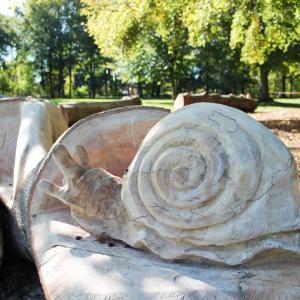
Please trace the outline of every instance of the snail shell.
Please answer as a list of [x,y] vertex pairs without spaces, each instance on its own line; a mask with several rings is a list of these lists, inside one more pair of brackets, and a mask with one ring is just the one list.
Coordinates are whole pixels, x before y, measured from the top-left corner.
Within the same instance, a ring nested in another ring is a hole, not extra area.
[[229,264],[238,264],[247,261],[255,255],[265,250],[276,248],[300,253],[299,229],[300,225],[299,213],[300,209],[297,181],[296,165],[293,157],[286,147],[266,128],[247,115],[235,109],[221,105],[202,103],[185,107],[167,116],[154,126],[145,138],[127,173],[123,178],[122,200],[132,224],[130,231],[137,234],[128,234],[125,241],[136,247],[147,248],[164,258],[171,259],[189,258],[194,259],[207,259]]

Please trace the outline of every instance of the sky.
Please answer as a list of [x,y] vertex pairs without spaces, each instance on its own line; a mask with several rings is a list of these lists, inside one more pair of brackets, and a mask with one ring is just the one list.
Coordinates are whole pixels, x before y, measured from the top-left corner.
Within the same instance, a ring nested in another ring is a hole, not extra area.
[[22,0],[0,0],[0,13],[3,14],[11,16],[14,15],[14,7],[18,6],[24,1]]

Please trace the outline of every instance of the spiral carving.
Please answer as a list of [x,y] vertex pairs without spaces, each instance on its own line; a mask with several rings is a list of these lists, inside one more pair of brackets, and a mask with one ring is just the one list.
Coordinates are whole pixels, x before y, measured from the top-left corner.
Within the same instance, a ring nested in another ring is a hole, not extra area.
[[[223,246],[247,241],[265,234],[272,233],[271,225],[262,220],[262,225],[255,226],[255,213],[251,211],[258,201],[270,201],[270,191],[274,186],[274,175],[279,170],[284,170],[290,174],[294,173],[289,152],[268,130],[246,115],[234,109],[212,104],[197,104],[180,110],[168,116],[158,123],[148,134],[124,178],[122,198],[130,217],[146,230],[144,241],[147,247],[161,255],[173,259],[177,254],[167,255],[166,245],[180,256],[185,256],[194,246]],[[266,142],[271,142],[275,148],[273,165],[266,157]],[[158,241],[159,247],[150,246],[154,240]],[[258,219],[261,212],[257,209]],[[197,255],[197,250],[193,251]]]
[[54,197],[70,207],[72,216],[76,222],[88,231],[103,238],[107,237],[123,241],[133,247],[149,250],[165,259],[182,259],[207,260],[233,265],[247,262],[260,253],[267,250],[289,251],[300,256],[300,202],[295,161],[286,147],[266,128],[250,117],[238,110],[221,105],[204,103],[187,106],[168,115],[158,122],[147,134],[123,178],[119,178],[100,168],[91,168],[87,165],[88,159],[87,153],[80,148],[78,154],[81,161],[80,166],[63,145],[58,145],[53,151],[54,158],[65,177],[66,184],[62,187],[46,180],[41,180],[40,189],[50,196]]

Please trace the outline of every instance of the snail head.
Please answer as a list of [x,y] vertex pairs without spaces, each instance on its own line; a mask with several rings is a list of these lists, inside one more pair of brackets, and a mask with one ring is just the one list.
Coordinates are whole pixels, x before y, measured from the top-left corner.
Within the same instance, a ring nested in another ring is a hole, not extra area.
[[81,163],[80,165],[75,161],[64,145],[58,144],[53,151],[53,155],[56,162],[64,176],[65,181],[65,185],[61,186],[56,185],[55,183],[44,179],[39,183],[39,189],[43,191],[46,194],[59,200],[69,207],[74,212],[82,215],[91,216],[97,216],[106,219],[110,219],[119,215],[121,208],[121,196],[122,182],[120,178],[113,175],[101,168],[90,168],[88,157],[86,150],[81,146],[76,146],[76,151]]

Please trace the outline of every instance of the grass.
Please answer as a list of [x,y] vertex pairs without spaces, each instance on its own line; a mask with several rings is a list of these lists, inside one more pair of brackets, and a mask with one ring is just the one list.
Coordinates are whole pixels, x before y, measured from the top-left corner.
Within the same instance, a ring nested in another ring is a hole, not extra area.
[[[263,103],[259,103],[258,109],[257,110],[258,112],[271,110],[275,109],[286,108],[300,108],[300,98],[292,99],[288,99],[282,98],[280,99],[276,99],[272,102]],[[101,98],[92,99],[88,98],[84,98],[80,99],[76,98],[71,99],[65,98],[56,98],[49,100],[56,104],[71,102],[102,102],[113,101],[121,98],[117,97],[103,97]],[[163,108],[172,109],[173,105],[173,99],[143,99],[142,104],[146,106],[162,107]]]
[[164,108],[168,109],[172,109],[173,105],[173,100],[171,99],[146,99],[141,101],[144,106],[151,106]]
[[50,99],[51,102],[57,105],[62,103],[77,102],[107,102],[112,101],[117,99],[121,99],[118,97],[102,97],[100,98],[94,98],[96,99],[90,98],[56,98]]
[[300,98],[290,99],[285,98],[281,98],[279,99],[274,99],[274,101],[270,103],[271,102],[263,103],[259,103],[258,107],[256,110],[256,112],[263,112],[272,110],[276,110],[284,108],[289,108],[300,109]]
[[[121,99],[118,97],[105,97],[101,98],[97,98],[95,99],[89,98],[80,98],[82,99],[75,98],[69,99],[71,98],[58,98],[50,99],[51,102],[57,105],[61,103],[76,102],[106,102],[113,101],[117,99]],[[144,99],[146,100],[142,100],[142,104],[146,106],[151,106],[164,108],[169,109],[171,109],[173,105],[173,100],[171,99]]]

